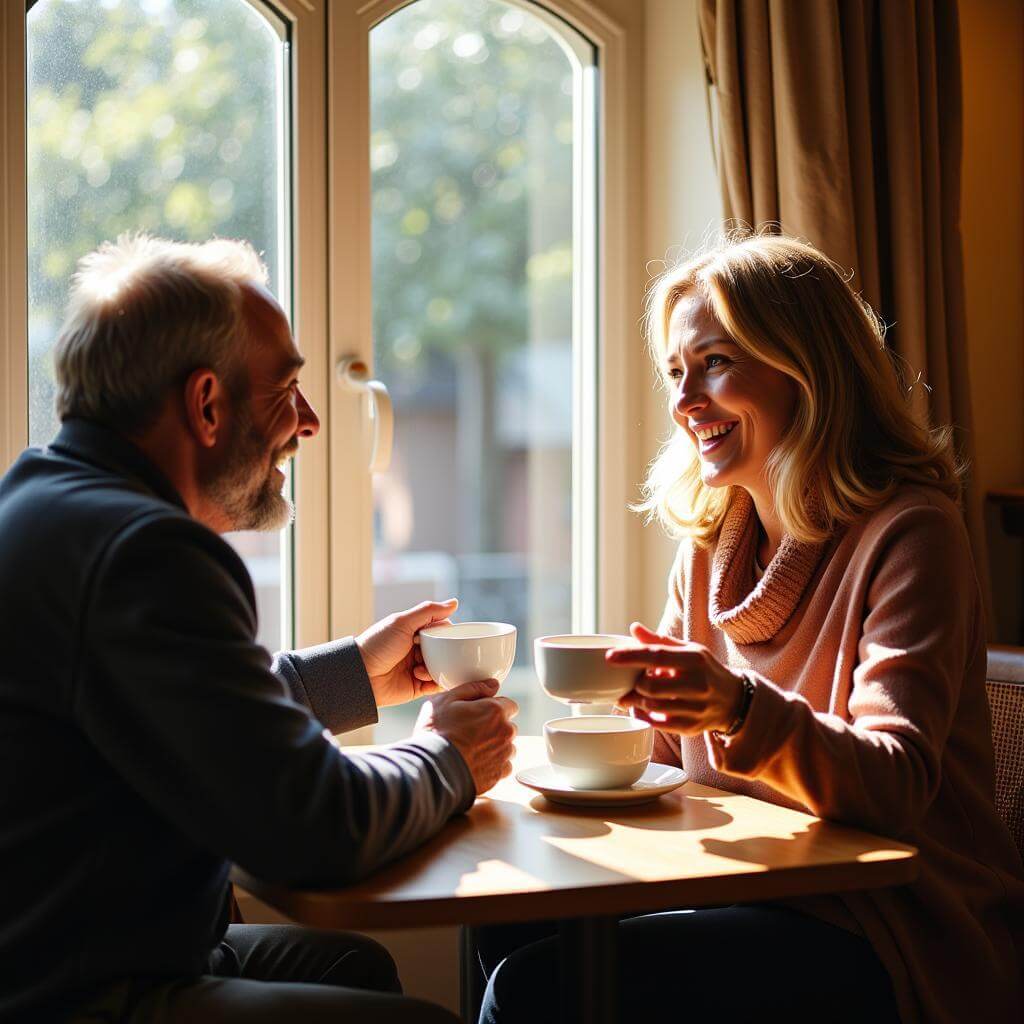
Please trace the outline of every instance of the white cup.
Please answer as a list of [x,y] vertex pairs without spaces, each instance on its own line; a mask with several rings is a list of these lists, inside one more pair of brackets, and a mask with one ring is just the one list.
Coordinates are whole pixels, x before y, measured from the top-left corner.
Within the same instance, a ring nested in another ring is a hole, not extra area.
[[627,788],[640,779],[650,762],[653,749],[654,732],[649,723],[634,718],[617,715],[556,718],[545,723],[544,732],[549,762],[571,787],[583,790]]
[[495,679],[500,683],[505,679],[514,661],[517,631],[515,626],[498,622],[466,622],[426,627],[419,632],[421,650],[425,664],[432,677],[445,690],[461,684],[486,679]]
[[551,697],[565,703],[578,703],[614,706],[620,698],[632,689],[642,670],[635,667],[612,664],[605,660],[605,652],[613,647],[636,646],[636,642],[629,636],[605,634],[553,635],[536,638],[534,644],[535,667],[542,686]]

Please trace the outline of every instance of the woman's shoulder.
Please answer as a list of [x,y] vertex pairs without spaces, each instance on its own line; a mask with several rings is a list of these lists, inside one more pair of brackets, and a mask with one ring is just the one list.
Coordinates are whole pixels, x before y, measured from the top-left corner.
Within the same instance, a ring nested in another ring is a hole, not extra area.
[[867,609],[877,616],[892,616],[893,623],[916,623],[914,630],[973,630],[971,644],[984,642],[982,599],[966,527],[960,507],[936,488],[920,485],[904,485],[882,506],[865,515],[846,532],[832,558],[842,567],[843,576],[862,586]]
[[865,514],[865,522],[876,526],[886,524],[897,519],[945,520],[952,524],[962,525],[963,515],[960,506],[938,488],[916,483],[904,483],[898,487],[891,497],[883,504]]
[[921,484],[904,484],[881,506],[863,514],[850,528],[850,537],[859,551],[890,549],[895,546],[941,558],[944,553],[954,559],[971,553],[962,510],[959,505],[937,488]]

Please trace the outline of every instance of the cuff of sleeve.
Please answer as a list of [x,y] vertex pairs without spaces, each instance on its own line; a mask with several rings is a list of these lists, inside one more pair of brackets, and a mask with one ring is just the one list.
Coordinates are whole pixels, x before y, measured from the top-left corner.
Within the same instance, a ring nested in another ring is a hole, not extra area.
[[731,737],[705,732],[705,742],[712,768],[723,773],[746,778],[756,778],[779,749],[785,739],[786,699],[783,693],[769,681],[753,672],[746,672],[747,676],[755,686],[745,721],[737,733]]
[[299,678],[310,708],[318,720],[332,733],[345,732],[378,722],[377,708],[371,684],[354,638],[349,637],[292,652],[287,655]]
[[402,746],[414,745],[426,750],[434,756],[446,781],[451,785],[455,800],[453,814],[465,813],[474,804],[477,794],[474,780],[464,759],[454,744],[439,734],[424,731],[403,742]]

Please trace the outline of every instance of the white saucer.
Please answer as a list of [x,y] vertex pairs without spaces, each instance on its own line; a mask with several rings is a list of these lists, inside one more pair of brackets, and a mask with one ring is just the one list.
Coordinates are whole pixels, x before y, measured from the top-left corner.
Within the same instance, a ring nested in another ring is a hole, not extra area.
[[661,764],[651,763],[641,778],[630,787],[600,790],[582,790],[572,788],[561,778],[550,764],[543,764],[519,771],[515,776],[518,782],[541,793],[552,802],[570,805],[629,805],[647,802],[676,789],[687,780],[687,773],[681,768]]

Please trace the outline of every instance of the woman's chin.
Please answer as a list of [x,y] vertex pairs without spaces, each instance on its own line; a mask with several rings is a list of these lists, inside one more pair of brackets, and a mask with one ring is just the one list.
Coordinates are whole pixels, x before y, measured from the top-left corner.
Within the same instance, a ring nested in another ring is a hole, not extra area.
[[701,467],[701,476],[702,482],[705,486],[713,488],[720,488],[728,485],[731,482],[727,479],[728,475],[722,468],[705,462]]

